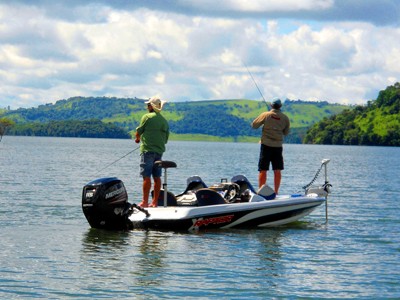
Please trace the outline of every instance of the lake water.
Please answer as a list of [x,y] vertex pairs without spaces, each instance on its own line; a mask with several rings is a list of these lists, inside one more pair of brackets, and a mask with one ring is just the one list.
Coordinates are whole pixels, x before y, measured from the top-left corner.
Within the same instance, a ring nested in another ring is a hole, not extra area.
[[[330,158],[329,178],[333,188],[328,202],[329,220],[325,225],[325,208],[321,207],[300,222],[274,229],[217,231],[197,234],[146,231],[111,232],[91,229],[82,213],[81,204],[82,187],[93,179],[106,176],[116,176],[123,180],[128,191],[130,203],[139,202],[141,195],[141,179],[139,175],[139,150],[119,160],[138,146],[131,140],[121,140],[27,137],[15,137],[5,136],[0,144],[0,299],[38,298],[43,299],[78,299],[93,298],[138,299],[214,298],[227,299],[346,298],[377,299],[400,298],[400,183],[399,179],[400,148],[302,145],[284,145],[285,165],[280,194],[297,192],[314,177],[323,158]],[[183,191],[187,176],[200,175],[207,184],[217,183],[222,178],[244,173],[257,186],[257,165],[259,145],[247,143],[171,142],[163,158],[175,161],[179,167],[168,171],[168,188],[175,193]],[[272,175],[267,182],[272,184]]]

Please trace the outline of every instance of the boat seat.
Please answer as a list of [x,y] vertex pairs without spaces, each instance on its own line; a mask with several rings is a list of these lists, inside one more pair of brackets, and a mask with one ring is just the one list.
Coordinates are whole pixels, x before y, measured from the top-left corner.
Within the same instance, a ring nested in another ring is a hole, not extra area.
[[269,186],[267,184],[263,184],[265,185],[261,186],[257,192],[257,194],[261,196],[267,200],[272,200],[276,198],[276,194],[274,190]]
[[207,186],[201,178],[200,176],[194,175],[196,176],[192,176],[187,179],[187,186],[184,192],[181,194],[176,197],[186,194],[190,191],[192,191],[194,192],[202,188],[207,188]]
[[197,206],[198,202],[196,197],[195,192],[191,191],[187,191],[189,192],[179,195],[176,196],[178,206]]
[[240,194],[242,194],[245,190],[249,190],[254,193],[256,194],[257,192],[253,187],[247,178],[243,175],[237,175],[233,177],[232,176],[231,182],[234,183],[238,184],[240,188]]
[[196,195],[198,206],[204,206],[213,205],[224,204],[228,203],[225,200],[219,193],[212,189],[207,188],[203,188],[196,191]]
[[169,168],[176,168],[177,166],[177,164],[175,162],[171,161],[164,161],[158,160],[160,161],[155,161],[154,164],[155,165],[162,168],[166,169]]
[[[174,194],[168,191],[167,192],[167,206],[177,206],[177,200]],[[160,207],[164,206],[164,191],[165,190],[161,189],[160,192],[158,199],[158,206]],[[155,190],[151,191],[151,195],[153,198],[154,194],[154,191]]]

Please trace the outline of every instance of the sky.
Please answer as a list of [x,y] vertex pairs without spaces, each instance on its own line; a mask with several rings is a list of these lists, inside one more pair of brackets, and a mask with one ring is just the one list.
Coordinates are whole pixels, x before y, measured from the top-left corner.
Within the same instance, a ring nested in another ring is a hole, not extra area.
[[156,95],[169,102],[229,99],[283,99],[317,101],[345,104],[365,104],[370,100],[376,99],[380,91],[400,80],[400,0],[226,0],[146,0],[96,0],[36,0],[0,0],[0,108],[30,108],[75,96],[94,97],[127,97],[148,98]]

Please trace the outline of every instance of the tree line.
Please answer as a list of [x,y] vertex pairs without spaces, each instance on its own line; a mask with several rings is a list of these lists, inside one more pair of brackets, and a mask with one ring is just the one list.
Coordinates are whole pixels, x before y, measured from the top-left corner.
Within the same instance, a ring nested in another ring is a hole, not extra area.
[[[146,111],[144,99],[134,98],[86,97],[73,97],[66,100],[59,100],[54,104],[43,104],[36,108],[20,109],[0,113],[10,119],[15,121],[16,125],[11,134],[26,135],[39,135],[52,134],[74,136],[73,132],[65,133],[54,121],[69,121],[73,123],[93,119],[97,119],[107,123],[111,123],[121,128],[127,132],[133,132],[138,125],[141,117]],[[168,102],[163,112],[170,125],[171,132],[177,134],[193,134],[213,136],[222,138],[229,137],[235,140],[240,137],[260,137],[260,130],[253,130],[250,125],[252,120],[260,113],[268,109],[264,102],[251,100],[211,100],[209,101],[174,102]],[[310,102],[298,100],[294,101],[287,99],[284,103],[284,110],[292,120],[292,130],[286,141],[292,143],[301,143],[305,130],[309,125],[318,121],[325,115],[331,115],[338,110],[343,110],[345,106],[340,107],[326,102]],[[76,136],[88,135],[79,126],[71,125],[64,131],[77,130]]]
[[345,110],[341,113],[324,119],[310,127],[304,139],[303,143],[314,144],[351,145],[370,145],[393,146],[400,146],[400,83],[388,87],[379,93],[378,98],[374,101],[368,101],[367,106],[357,106],[352,109]]
[[125,130],[111,123],[104,123],[99,120],[93,119],[81,121],[79,120],[57,121],[51,121],[47,123],[29,123],[17,124],[9,129],[9,134],[13,135],[32,136],[43,136],[66,137],[98,138],[117,138],[126,139],[131,138],[130,134]]

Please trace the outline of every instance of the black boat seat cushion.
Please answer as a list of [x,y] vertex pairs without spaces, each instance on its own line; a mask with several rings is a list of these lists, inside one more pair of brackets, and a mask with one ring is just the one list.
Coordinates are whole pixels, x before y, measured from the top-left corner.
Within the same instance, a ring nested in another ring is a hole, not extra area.
[[257,193],[247,178],[243,175],[237,175],[233,177],[232,176],[231,182],[238,184],[240,187],[240,194],[242,194],[245,190],[249,189],[251,192],[256,193]]
[[176,168],[177,166],[177,164],[175,162],[171,161],[156,161],[155,160],[154,165],[165,169],[170,168]]
[[[173,193],[172,193],[168,191],[167,194],[167,206],[177,206],[177,202],[176,198]],[[161,188],[160,193],[158,199],[158,206],[164,206],[164,190],[162,189]],[[154,194],[154,191],[151,192],[152,198]]]
[[198,204],[198,206],[203,206],[212,205],[225,204],[227,203],[223,197],[219,193],[214,190],[207,188],[203,188],[196,191],[196,195]]
[[187,186],[183,194],[187,193],[189,191],[195,191],[201,188],[207,188],[207,186],[204,182],[199,176],[195,175],[196,176],[192,176],[187,179]]

